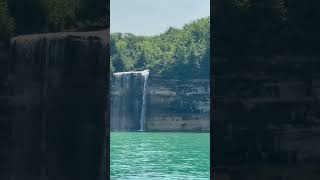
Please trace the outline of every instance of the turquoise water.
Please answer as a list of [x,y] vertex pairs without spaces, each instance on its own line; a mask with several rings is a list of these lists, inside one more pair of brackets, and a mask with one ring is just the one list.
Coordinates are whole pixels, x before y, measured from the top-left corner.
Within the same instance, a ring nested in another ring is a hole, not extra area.
[[209,133],[158,133],[136,132],[117,132],[111,133],[110,144],[110,160],[111,180],[206,180],[210,179],[210,140]]

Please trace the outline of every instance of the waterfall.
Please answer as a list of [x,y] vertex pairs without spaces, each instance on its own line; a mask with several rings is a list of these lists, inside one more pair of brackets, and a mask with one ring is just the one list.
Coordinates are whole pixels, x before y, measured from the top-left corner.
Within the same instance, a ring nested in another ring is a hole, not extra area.
[[149,74],[148,69],[143,71],[139,71],[123,72],[114,73],[111,82],[111,96],[110,103],[111,107],[110,118],[110,127],[111,131],[144,131],[145,129],[146,100],[147,88],[147,82]]
[[[106,60],[109,56],[109,32],[101,31],[102,32],[64,33],[42,34],[19,36],[11,39],[10,44],[9,81],[11,111],[8,115],[11,121],[13,131],[9,139],[15,146],[9,147],[13,157],[19,157],[10,160],[12,165],[9,169],[14,179],[29,179],[31,174],[36,171],[41,179],[45,177],[49,179],[64,179],[67,172],[69,179],[101,179],[103,172],[107,169],[104,165],[108,160],[104,152],[105,139],[108,134],[105,130],[104,108],[106,104],[104,100],[108,94],[103,91],[107,89],[105,77],[107,64]],[[80,156],[87,163],[75,163]]]
[[144,131],[145,127],[144,129],[145,122],[146,102],[146,90],[147,82],[149,74],[149,72],[150,71],[146,70],[142,72],[142,74],[144,81],[143,90],[142,105],[140,119],[140,131]]

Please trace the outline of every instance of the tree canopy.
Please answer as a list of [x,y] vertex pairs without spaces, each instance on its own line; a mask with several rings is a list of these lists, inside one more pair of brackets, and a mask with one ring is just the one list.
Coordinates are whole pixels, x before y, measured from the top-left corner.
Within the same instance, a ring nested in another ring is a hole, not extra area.
[[171,27],[162,34],[154,36],[138,36],[128,33],[123,34],[121,33],[112,33],[110,42],[111,48],[111,70],[116,72],[137,70],[148,69],[155,73],[167,76],[182,77],[202,77],[209,78],[210,68],[210,17],[202,18],[190,23],[184,25],[182,29],[179,29]]
[[15,24],[14,19],[10,16],[7,2],[3,0],[0,0],[0,40],[4,40],[8,37],[10,37],[13,33],[15,29]]
[[212,17],[214,26],[213,31],[213,42],[215,42],[214,50],[216,55],[226,54],[230,55],[249,54],[253,55],[258,54],[278,54],[305,53],[318,52],[318,43],[320,39],[320,33],[319,35],[320,26],[318,22],[320,15],[319,7],[320,1],[279,0],[214,0],[211,9],[213,13]]
[[29,34],[36,33],[57,32],[69,30],[87,30],[100,29],[108,26],[107,20],[109,17],[109,4],[107,0],[0,0],[0,40],[8,39],[15,34]]

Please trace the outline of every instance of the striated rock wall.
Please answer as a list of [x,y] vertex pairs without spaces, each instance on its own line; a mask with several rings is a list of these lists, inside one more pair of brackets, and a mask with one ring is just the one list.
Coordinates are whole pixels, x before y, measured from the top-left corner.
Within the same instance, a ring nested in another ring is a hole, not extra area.
[[150,76],[148,83],[146,124],[147,122],[147,130],[152,131],[210,131],[210,79],[186,79],[182,80],[165,78]]
[[183,80],[164,78],[157,76],[150,76],[148,83],[146,116],[147,130],[152,131],[210,131],[210,79],[188,79]]
[[108,89],[105,76],[108,68],[107,61],[109,57],[109,49],[108,45],[109,35],[108,31],[97,31],[99,32],[41,34],[15,37],[11,41],[10,74],[10,85],[12,92],[11,105],[13,109],[11,116],[12,120],[13,134],[12,167],[13,180],[28,179],[73,180],[102,179],[104,171],[108,168],[103,166],[104,161],[110,158],[104,158],[103,149],[105,142],[105,116],[106,102],[106,89]]
[[214,143],[212,156],[213,168],[217,175],[229,174],[230,179],[317,179],[320,159],[320,146],[316,142],[320,140],[319,81],[319,58],[315,57],[272,56],[268,57],[216,57],[214,63],[214,103],[213,120]]
[[[187,79],[182,80],[152,75],[150,71],[150,76],[147,81],[147,85],[145,129],[149,131],[210,131],[210,79]],[[128,127],[121,130],[136,130],[139,125],[138,120],[127,120],[130,119],[139,119],[140,116],[143,85],[140,81],[129,81],[132,85],[121,86],[122,90],[116,85],[114,80],[111,80],[112,84],[111,91],[111,104],[117,105],[116,100],[119,95],[126,94],[126,97],[122,98],[121,105],[125,111],[123,111],[125,118],[124,122],[117,122],[118,120],[111,120],[114,125],[121,124],[121,127]],[[115,107],[111,105],[111,111],[113,111]],[[131,90],[127,88],[131,86]],[[117,116],[111,116],[111,118]]]

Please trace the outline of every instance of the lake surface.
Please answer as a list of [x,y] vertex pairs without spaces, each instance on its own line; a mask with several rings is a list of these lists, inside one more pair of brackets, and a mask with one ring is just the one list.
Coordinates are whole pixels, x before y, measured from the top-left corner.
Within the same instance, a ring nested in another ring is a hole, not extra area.
[[140,132],[112,132],[110,139],[110,160],[111,180],[210,180],[210,133],[162,133]]

